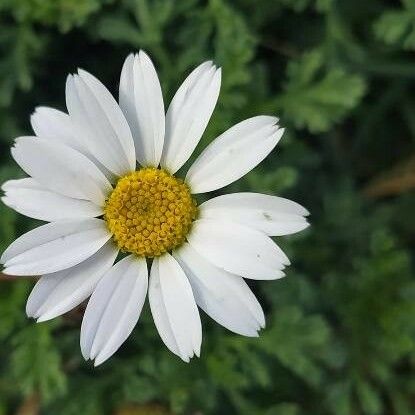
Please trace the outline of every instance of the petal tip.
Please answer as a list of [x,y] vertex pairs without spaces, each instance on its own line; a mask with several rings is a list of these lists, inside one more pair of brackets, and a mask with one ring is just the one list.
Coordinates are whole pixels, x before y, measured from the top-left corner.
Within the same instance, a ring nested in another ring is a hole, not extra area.
[[[80,344],[81,349],[81,353],[85,361],[89,361],[90,360],[89,349],[88,351],[84,345],[83,346],[82,340],[81,338],[81,346]],[[81,335],[82,337],[82,332]]]
[[186,363],[189,363],[190,361],[190,357],[188,356],[180,356],[182,360]]
[[70,73],[69,73],[66,78],[66,83],[71,82],[73,80],[74,76],[74,74]]
[[130,52],[125,59],[126,60],[130,60],[136,56],[136,53],[134,52]]
[[57,317],[56,314],[53,313],[53,310],[48,310],[50,311],[46,311],[42,314],[40,314],[37,312],[34,313],[33,318],[35,318],[38,324],[39,323],[40,323],[52,320],[53,318]]
[[108,357],[101,357],[99,354],[95,359],[93,364],[95,368],[96,367],[97,367],[104,363],[107,359],[108,361]]

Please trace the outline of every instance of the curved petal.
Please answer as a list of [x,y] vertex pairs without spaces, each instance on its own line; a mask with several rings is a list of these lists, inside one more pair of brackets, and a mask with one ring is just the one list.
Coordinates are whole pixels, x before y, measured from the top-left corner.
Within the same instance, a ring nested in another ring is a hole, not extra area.
[[157,73],[151,60],[147,54],[141,50],[138,55],[130,54],[125,61],[121,75],[119,93],[119,100],[120,106],[130,126],[135,143],[136,157],[139,163],[144,166],[158,166],[163,148],[165,129],[165,118],[163,97],[161,88]]
[[63,195],[78,199],[90,200],[99,206],[102,206],[108,194],[112,189],[111,185],[103,174],[90,160],[80,153],[73,149],[65,145],[47,140],[34,137],[21,137],[16,140],[11,152],[14,159],[27,174],[31,176],[38,182],[49,189]]
[[265,326],[265,321],[264,314],[261,307],[256,298],[242,277],[229,273],[222,269],[216,267],[201,256],[187,243],[172,253],[182,267],[192,287],[196,302],[209,316],[225,327],[234,332],[243,335],[256,337],[260,328]]
[[266,233],[271,236],[278,236],[290,234],[300,231],[310,226],[305,217],[309,212],[297,203],[284,198],[262,194],[254,193],[234,193],[216,197],[209,200],[199,206],[200,218],[214,219],[236,222],[240,223]]
[[27,302],[26,309],[27,316],[35,318],[39,322],[47,321],[65,313],[77,306],[90,296],[99,281],[107,270],[111,268],[119,251],[110,240],[102,248],[89,258],[78,265],[68,269],[54,273],[43,275],[36,284],[31,293]]
[[56,221],[79,218],[90,218],[102,215],[103,211],[101,207],[87,200],[74,199],[54,192],[41,185],[31,178],[26,178],[15,180],[9,180],[2,185],[2,189],[6,193],[1,199],[3,203],[20,213],[29,217],[46,221]]
[[54,222],[46,224],[26,233],[13,242],[2,255],[1,260],[5,267],[4,273],[12,275],[38,275],[55,272],[74,266],[88,258],[100,249],[111,237],[103,220],[93,218],[89,219]]
[[31,117],[31,124],[34,131],[38,137],[62,143],[80,152],[93,162],[105,175],[107,177],[112,180],[114,175],[99,162],[89,150],[85,138],[86,134],[78,124],[74,123],[69,115],[61,111],[48,107],[37,107]]
[[195,354],[199,357],[202,337],[201,324],[199,315],[190,284],[180,266],[177,262],[170,254],[167,253],[162,256],[154,259],[151,270],[149,293],[149,299],[151,310],[155,324],[163,341],[170,350],[187,362]]
[[221,68],[218,69],[209,61],[198,66],[186,79],[180,87],[174,97],[168,109],[166,117],[166,130],[165,143],[161,160],[161,165],[173,174],[188,160],[196,147],[209,121],[217,101],[219,95],[221,80]]
[[199,193],[212,191],[223,187],[235,181],[247,173],[260,163],[272,150],[283,135],[284,129],[279,128],[277,118],[269,116],[258,116],[246,120],[235,125],[217,138],[203,151],[190,168],[187,174],[186,179],[193,193]]
[[68,111],[75,124],[81,128],[85,135],[89,151],[110,171],[116,175],[121,176],[135,169],[135,152],[133,139],[127,122],[120,108],[114,98],[101,82],[86,71],[79,70],[79,75],[68,76],[66,86],[66,99]]
[[57,141],[67,145],[75,149],[84,154],[87,153],[87,149],[80,139],[72,122],[68,114],[53,108],[47,107],[37,107],[32,115],[30,119],[32,127],[36,135],[41,138]]
[[239,224],[230,222],[218,221],[207,219],[202,219],[194,221],[191,233],[187,236],[190,244],[198,253],[217,266],[229,272],[246,278],[257,279],[276,279],[284,276],[282,270],[284,266],[289,264],[289,260],[280,248],[267,236],[263,233]]
[[115,353],[128,337],[137,323],[146,297],[148,282],[147,260],[130,255],[117,263],[103,277],[95,289],[87,306],[81,328],[81,350],[85,359],[95,359],[95,366],[102,363]]

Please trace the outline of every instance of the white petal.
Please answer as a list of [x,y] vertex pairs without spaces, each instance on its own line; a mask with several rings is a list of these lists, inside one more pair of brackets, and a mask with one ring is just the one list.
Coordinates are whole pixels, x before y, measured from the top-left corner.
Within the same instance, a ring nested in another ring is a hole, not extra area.
[[78,305],[91,295],[96,285],[103,275],[113,264],[117,255],[118,250],[110,240],[97,252],[92,256],[78,265],[68,269],[54,273],[43,275],[33,289],[29,297],[26,307],[26,312],[29,317],[36,318],[38,322],[49,320],[69,311]]
[[182,267],[190,282],[195,298],[197,304],[210,316],[220,324],[232,331],[242,335],[256,337],[260,328],[265,326],[265,321],[264,314],[260,305],[252,292],[241,276],[234,275],[216,267],[201,256],[187,243],[178,250],[172,253]]
[[289,260],[279,247],[267,236],[263,233],[239,224],[230,222],[219,221],[208,219],[202,219],[194,221],[191,233],[187,236],[190,244],[196,251],[218,267],[232,273],[246,278],[257,279],[276,279],[284,276],[282,270],[284,266],[289,264]]
[[114,354],[131,333],[138,320],[146,297],[148,282],[147,260],[130,255],[117,263],[103,277],[95,289],[87,306],[81,328],[81,350],[85,359],[95,359],[96,366],[102,363]]
[[79,199],[89,200],[100,206],[102,206],[108,194],[112,189],[111,185],[103,174],[90,160],[80,153],[73,149],[63,144],[53,142],[49,140],[31,137],[21,137],[15,140],[14,146],[11,151],[13,157],[23,170],[41,184],[51,190],[63,195]]
[[76,124],[80,126],[85,135],[89,151],[110,171],[116,175],[121,176],[135,169],[135,152],[133,139],[127,122],[118,104],[102,83],[86,71],[79,70],[79,75],[69,76],[66,85],[66,96],[68,112]]
[[136,157],[140,164],[144,166],[158,166],[163,148],[165,129],[165,119],[163,98],[160,83],[155,69],[151,60],[145,52],[140,51],[138,55],[129,54],[124,64],[121,75],[119,93],[119,98],[120,106],[130,126],[135,143]]
[[192,165],[187,174],[186,180],[190,186],[193,193],[198,193],[207,192],[221,188],[235,181],[247,173],[260,163],[272,150],[283,135],[284,130],[279,128],[277,124],[278,119],[270,116],[258,116],[246,120],[237,124],[215,139],[201,154]]
[[87,134],[76,122],[75,124],[69,115],[53,108],[45,107],[37,107],[31,118],[32,127],[35,133],[38,137],[62,143],[80,152],[92,161],[105,175],[107,177],[112,180],[114,175],[99,162],[89,150],[87,146],[87,141],[85,138]]
[[154,260],[152,265],[150,278],[149,293],[149,301],[154,321],[161,338],[170,351],[179,356],[186,361],[190,361],[186,353],[182,356],[169,320],[161,289],[159,269],[157,260]]
[[149,298],[151,310],[155,324],[163,341],[172,352],[178,355],[186,362],[195,354],[199,357],[202,337],[201,324],[199,315],[190,284],[180,266],[177,262],[170,254],[167,253],[162,256],[154,259],[151,270],[149,294]]
[[67,219],[84,218],[89,218],[99,216],[103,213],[102,208],[90,201],[71,198],[54,192],[41,185],[31,178],[25,178],[17,180],[9,180],[2,185],[2,188],[5,192],[5,196],[1,198],[4,204],[24,215],[37,219],[47,221],[58,221]]
[[277,236],[291,234],[305,229],[309,224],[304,216],[308,214],[307,210],[297,203],[284,198],[262,194],[254,193],[234,193],[216,197],[209,200],[199,206],[200,218],[215,219],[237,222],[242,224],[264,232],[268,235]]
[[161,161],[161,165],[173,174],[188,160],[196,147],[209,121],[217,101],[219,95],[221,80],[221,69],[217,69],[211,62],[205,62],[196,68],[187,78],[180,87],[174,97],[168,109],[166,117],[166,134],[164,147]]
[[81,139],[82,138],[77,132],[68,114],[53,108],[45,107],[37,107],[31,117],[31,124],[34,131],[38,137],[63,143],[79,151],[84,154],[86,153],[86,148]]
[[39,275],[59,271],[76,265],[88,258],[100,249],[111,237],[103,220],[93,218],[89,219],[54,222],[41,226],[21,236],[8,247],[1,257],[1,261],[5,266],[4,273],[12,275]]

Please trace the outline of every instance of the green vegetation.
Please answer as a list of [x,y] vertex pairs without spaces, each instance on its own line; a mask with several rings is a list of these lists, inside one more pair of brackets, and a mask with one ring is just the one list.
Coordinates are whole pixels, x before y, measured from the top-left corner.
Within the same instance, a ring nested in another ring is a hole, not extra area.
[[[203,315],[204,339],[201,358],[184,364],[164,347],[153,324],[148,303],[132,336],[110,361],[96,369],[82,359],[78,344],[82,309],[54,321],[37,325],[25,317],[25,302],[33,280],[11,281],[0,278],[0,415],[142,415],[195,414],[290,415],[410,415],[415,413],[415,287],[413,258],[415,192],[415,1],[409,0],[193,0],[0,0],[0,181],[23,175],[10,158],[9,148],[15,136],[31,134],[29,116],[38,104],[64,109],[64,79],[79,66],[93,72],[116,94],[122,63],[128,53],[143,48],[154,58],[168,102],[187,73],[203,60],[212,59],[223,67],[223,83],[218,105],[198,151],[220,133],[242,119],[262,113],[279,115],[287,131],[279,146],[265,162],[225,191],[257,191],[289,197],[310,209],[312,226],[301,234],[278,239],[293,261],[285,280],[250,284],[264,306],[268,324],[260,338],[248,339],[230,333]],[[0,205],[0,245],[1,251],[18,235],[37,224]]]

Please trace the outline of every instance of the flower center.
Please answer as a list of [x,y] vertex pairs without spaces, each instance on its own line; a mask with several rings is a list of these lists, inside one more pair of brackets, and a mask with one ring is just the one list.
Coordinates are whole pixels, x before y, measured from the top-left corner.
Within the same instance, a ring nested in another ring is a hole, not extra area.
[[158,256],[179,246],[183,243],[190,230],[192,222],[196,217],[197,211],[196,203],[191,196],[188,186],[181,180],[160,169],[152,168],[143,168],[119,179],[115,188],[107,199],[104,210],[104,217],[108,227],[120,249],[125,252],[135,253],[140,256],[153,257]]

